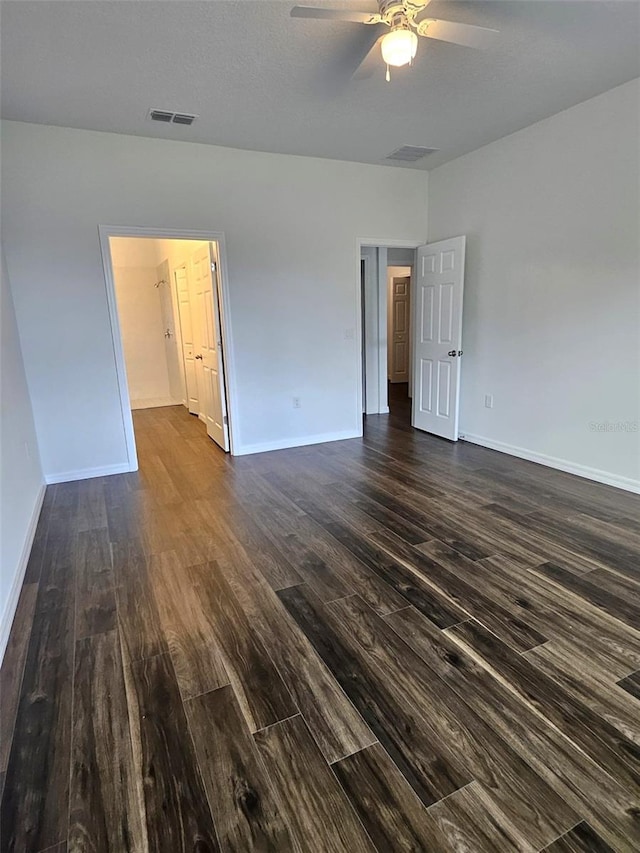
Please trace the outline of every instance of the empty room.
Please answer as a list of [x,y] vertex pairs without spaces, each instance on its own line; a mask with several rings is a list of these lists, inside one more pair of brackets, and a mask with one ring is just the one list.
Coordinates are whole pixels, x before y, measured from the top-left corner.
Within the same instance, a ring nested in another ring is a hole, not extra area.
[[0,0],[1,167],[0,538],[0,853],[215,853],[219,851],[629,853],[640,849],[640,0],[266,0]]

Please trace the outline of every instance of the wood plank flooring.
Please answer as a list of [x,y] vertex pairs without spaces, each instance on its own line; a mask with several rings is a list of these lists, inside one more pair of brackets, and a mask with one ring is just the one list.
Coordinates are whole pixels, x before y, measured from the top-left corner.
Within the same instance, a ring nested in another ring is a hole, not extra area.
[[231,459],[207,439],[203,425],[180,407],[138,411],[134,418],[140,461],[138,473],[48,487],[0,679],[1,853],[164,853],[230,851],[295,851],[301,853],[380,851],[638,851],[640,844],[640,497],[461,442],[455,445],[410,429],[407,402],[395,388],[390,415],[366,418],[364,439]]

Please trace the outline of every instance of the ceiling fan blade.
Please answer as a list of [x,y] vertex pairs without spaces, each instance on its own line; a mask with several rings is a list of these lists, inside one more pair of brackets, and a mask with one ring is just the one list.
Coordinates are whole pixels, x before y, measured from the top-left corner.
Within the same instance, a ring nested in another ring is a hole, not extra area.
[[366,24],[376,24],[381,21],[381,17],[377,11],[369,12],[365,12],[354,10],[324,8],[305,6],[294,6],[290,13],[291,17],[332,20],[340,20]]
[[499,34],[498,30],[473,25],[434,19],[422,19],[417,27],[419,35],[434,39],[483,50],[493,45]]
[[385,66],[382,62],[380,50],[380,45],[383,35],[381,35],[374,40],[371,46],[362,59],[352,76],[352,80],[360,80],[370,78],[377,70],[382,74]]

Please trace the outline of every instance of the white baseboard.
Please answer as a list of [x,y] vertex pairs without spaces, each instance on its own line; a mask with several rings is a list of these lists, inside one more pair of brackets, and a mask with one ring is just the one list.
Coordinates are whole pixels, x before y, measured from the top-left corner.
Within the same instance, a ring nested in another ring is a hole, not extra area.
[[82,469],[73,471],[61,472],[45,475],[45,480],[46,484],[53,484],[87,479],[131,472],[138,469],[130,466],[127,462],[113,465],[87,469]]
[[640,481],[617,475],[598,469],[571,462],[567,460],[538,453],[527,449],[497,441],[481,436],[460,432],[459,439],[494,450],[543,465],[601,483],[635,493],[640,494]]
[[175,400],[172,398],[148,398],[146,399],[132,399],[130,404],[132,410],[151,408],[158,407],[175,406],[183,404],[181,400]]
[[235,448],[234,456],[240,456],[266,452],[335,441],[362,437],[362,430],[345,430],[347,431],[319,434],[298,438],[287,439],[250,445],[243,445]]
[[38,491],[29,523],[20,557],[15,572],[7,600],[0,621],[0,663],[3,659],[20,595],[41,509],[45,493],[45,485],[43,482]]

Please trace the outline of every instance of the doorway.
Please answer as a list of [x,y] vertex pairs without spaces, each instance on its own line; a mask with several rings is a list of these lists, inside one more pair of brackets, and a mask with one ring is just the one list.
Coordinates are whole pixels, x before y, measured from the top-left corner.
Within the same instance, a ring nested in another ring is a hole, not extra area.
[[[388,414],[390,405],[389,382],[405,383],[405,393],[410,382],[412,357],[410,321],[411,278],[415,259],[415,247],[361,246],[361,317],[362,339],[362,410],[365,415]],[[397,294],[394,298],[393,279],[404,277],[404,298],[400,299],[401,283],[398,281]],[[404,365],[404,374],[399,373],[395,368]]]
[[[387,282],[387,361],[388,403],[390,412],[394,414],[401,412],[410,423],[410,412],[412,357],[411,300],[413,264],[399,265],[390,262],[396,259],[388,251]],[[413,251],[404,260],[413,260]]]
[[230,368],[229,325],[226,310],[224,236],[219,234],[154,233],[148,229],[100,228],[100,235],[122,411],[130,470],[137,470],[137,454],[132,411],[169,406],[182,406],[203,424],[204,433],[225,452],[233,451],[232,416],[233,383]]
[[414,247],[361,246],[362,311],[363,411],[365,415],[387,414],[393,406],[410,413],[411,426],[453,441],[459,438],[459,406],[462,347],[462,314],[465,259],[465,236]]

